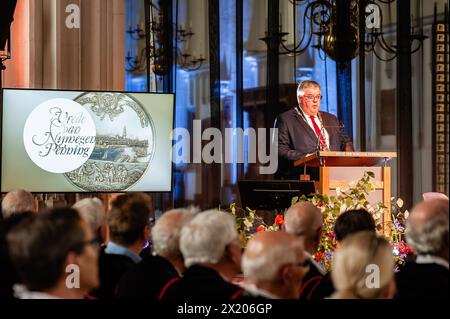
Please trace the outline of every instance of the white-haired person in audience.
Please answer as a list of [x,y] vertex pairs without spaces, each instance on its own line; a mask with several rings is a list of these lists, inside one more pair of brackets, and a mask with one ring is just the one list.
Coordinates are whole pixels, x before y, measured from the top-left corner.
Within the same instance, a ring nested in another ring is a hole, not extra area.
[[314,287],[317,282],[326,274],[313,258],[312,255],[316,250],[321,240],[323,218],[320,210],[316,206],[309,202],[300,202],[293,205],[286,212],[284,220],[284,227],[287,232],[297,237],[303,245],[306,258],[310,266],[309,270],[303,279],[304,287],[302,290],[301,299],[306,299],[309,294],[308,291],[308,287]]
[[412,247],[416,256],[415,262],[407,262],[396,275],[398,290],[397,298],[402,299],[448,299],[449,295],[449,213],[449,207],[443,203],[442,199],[434,199],[424,201],[416,205],[412,210],[407,220],[405,234],[408,245]]
[[245,291],[240,298],[252,297],[257,298],[282,299],[295,299],[299,298],[300,289],[302,284],[302,280],[309,268],[309,264],[306,259],[301,242],[294,236],[285,232],[264,232],[258,233],[250,239],[248,243],[242,259],[242,269],[247,283]]
[[106,237],[107,225],[105,215],[105,209],[102,201],[98,198],[94,197],[95,198],[85,198],[78,201],[71,207],[78,211],[80,215],[90,226],[92,230],[97,237],[100,243],[105,243]]
[[19,213],[26,212],[31,212],[36,213],[38,210],[37,204],[32,194],[27,191],[22,189],[18,189],[10,192],[6,194],[2,201],[1,206],[2,214],[4,219],[6,219],[12,215]]
[[241,255],[241,250],[234,217],[230,214],[215,209],[199,213],[186,225],[182,228],[180,238],[180,250],[183,256],[185,265],[187,269],[180,280],[170,287],[163,299],[170,299],[198,301],[203,300],[228,301],[234,299],[242,292],[241,288],[231,283],[232,278],[240,273]]
[[363,231],[347,236],[341,243],[340,248],[335,251],[331,275],[336,292],[330,297],[337,299],[392,299],[395,294],[394,265],[393,256],[390,245],[384,238],[377,236],[375,232],[369,231]]
[[184,260],[179,247],[181,228],[193,218],[198,211],[194,208],[183,209],[181,208],[171,210],[164,213],[156,222],[151,231],[153,254],[145,256],[140,263],[134,266],[124,275],[119,283],[118,288],[117,297],[125,299],[162,299],[167,290],[180,279],[181,275],[185,271]]

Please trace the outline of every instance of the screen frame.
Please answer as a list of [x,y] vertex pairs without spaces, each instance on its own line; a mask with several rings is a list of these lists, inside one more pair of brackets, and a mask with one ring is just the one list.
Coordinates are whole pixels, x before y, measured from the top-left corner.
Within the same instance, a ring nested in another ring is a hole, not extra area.
[[[0,194],[7,194],[1,189],[2,183],[2,177],[3,143],[3,116],[4,106],[3,104],[5,91],[43,91],[66,92],[81,92],[86,93],[95,92],[120,93],[127,94],[164,95],[168,95],[173,97],[172,110],[172,123],[171,121],[172,132],[174,131],[176,122],[176,93],[152,92],[129,91],[111,90],[94,90],[72,89],[56,89],[52,88],[48,89],[44,88],[17,88],[5,87],[1,88],[0,97]],[[140,193],[163,194],[172,194],[174,187],[174,175],[175,165],[173,161],[173,153],[172,155],[170,169],[170,190],[166,191],[127,191],[129,190],[121,191],[98,191],[100,192],[84,191],[30,191],[30,193],[37,194],[62,194],[66,193],[71,194],[103,194],[126,193]],[[175,142],[172,138],[171,143],[171,150],[175,144]]]

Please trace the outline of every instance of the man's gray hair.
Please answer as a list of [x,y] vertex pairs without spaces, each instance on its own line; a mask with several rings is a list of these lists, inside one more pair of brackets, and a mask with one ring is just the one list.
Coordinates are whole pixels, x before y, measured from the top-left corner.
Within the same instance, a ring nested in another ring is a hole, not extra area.
[[408,245],[412,246],[415,250],[417,254],[429,254],[439,256],[449,243],[449,220],[448,207],[446,211],[437,206],[434,208],[440,210],[428,220],[420,224],[412,223],[410,218],[407,220],[405,234]]
[[15,214],[28,211],[33,212],[37,212],[37,206],[36,201],[31,193],[25,190],[21,189],[17,189],[7,193],[2,201],[1,206],[2,213],[4,218],[7,218]]
[[185,267],[189,267],[196,264],[208,263],[217,264],[224,255],[227,246],[235,240],[238,241],[239,237],[236,228],[234,217],[230,214],[214,209],[200,213],[191,220],[187,225],[182,228],[180,238],[180,249],[184,258]]
[[95,198],[85,198],[80,200],[73,205],[72,208],[78,211],[83,220],[89,224],[94,232],[97,232],[100,227],[101,227],[105,220],[105,211],[103,203],[99,198],[93,197]]
[[304,80],[298,85],[297,90],[297,98],[304,95],[304,89],[313,87],[315,88],[319,88],[320,90],[320,85],[318,82],[311,80]]
[[275,245],[266,249],[263,254],[260,255],[255,258],[249,258],[244,252],[242,259],[242,269],[245,277],[255,282],[273,282],[277,280],[277,277],[282,266],[289,264],[297,263],[297,242],[292,242],[287,246]]
[[181,229],[185,225],[198,213],[198,209],[194,207],[190,207],[188,208],[183,208],[175,209],[165,212],[156,222],[151,231],[152,245],[153,250],[156,254],[171,258],[178,258],[182,257],[179,246],[180,242]]

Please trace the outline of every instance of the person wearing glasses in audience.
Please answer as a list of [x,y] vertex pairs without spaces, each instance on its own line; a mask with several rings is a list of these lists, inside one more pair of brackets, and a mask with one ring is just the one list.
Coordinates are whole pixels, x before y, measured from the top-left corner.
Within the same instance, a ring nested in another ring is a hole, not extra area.
[[[320,86],[316,81],[307,80],[300,83],[297,89],[297,94],[298,106],[294,107],[278,116],[274,126],[278,129],[278,146],[279,166],[274,178],[281,179],[298,179],[304,170],[298,167],[294,168],[293,163],[297,160],[302,158],[319,150],[342,151],[353,152],[353,146],[349,137],[344,134],[342,126],[334,115],[326,112],[320,111],[320,104],[322,99],[322,95]],[[313,181],[318,179],[318,170],[307,171]]]
[[21,299],[82,299],[89,298],[88,292],[99,285],[98,257],[99,253],[99,244],[89,225],[82,219],[76,210],[69,208],[59,208],[31,217],[25,218],[10,231],[7,236],[11,261],[18,273],[22,284],[15,284],[14,289],[15,297]]

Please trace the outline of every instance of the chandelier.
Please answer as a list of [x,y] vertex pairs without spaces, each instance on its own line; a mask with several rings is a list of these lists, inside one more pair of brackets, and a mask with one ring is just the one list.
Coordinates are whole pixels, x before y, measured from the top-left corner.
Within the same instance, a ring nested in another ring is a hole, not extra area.
[[[289,0],[292,5],[293,13],[293,45],[286,45],[288,33],[283,31],[281,25],[276,32],[266,32],[265,37],[260,39],[270,48],[278,50],[279,54],[292,57],[300,55],[310,47],[319,50],[319,56],[324,60],[327,56],[338,62],[353,60],[359,53],[360,32],[364,32],[364,45],[366,53],[373,52],[378,59],[385,61],[393,60],[398,54],[396,45],[388,44],[384,36],[382,12],[377,2],[389,5],[397,0],[293,0]],[[422,32],[416,33],[412,27],[411,34],[411,54],[419,50],[425,37]],[[360,6],[364,6],[365,14],[365,28],[360,28]],[[298,6],[302,7],[301,13],[297,19]],[[381,55],[380,50],[387,52],[387,58]],[[297,34],[300,25],[301,34]]]
[[[166,58],[169,53],[165,45],[165,36],[172,36],[166,33],[166,29],[164,26],[164,15],[159,3],[158,7],[151,1],[145,1],[145,5],[150,7],[150,14],[146,15],[145,22],[145,29],[141,27],[141,24],[137,24],[135,28],[129,26],[126,32],[130,38],[137,41],[146,40],[146,45],[133,56],[129,48],[125,58],[127,65],[126,71],[130,72],[145,71],[148,59],[151,65],[151,70],[155,75],[162,76],[168,73],[166,62]],[[185,45],[194,34],[191,29],[187,30],[180,26],[173,24],[175,31],[175,39],[176,45],[174,49],[175,61],[179,68],[188,71],[198,70],[206,59],[201,56],[197,57],[185,52],[179,48],[179,44]],[[155,18],[154,9],[157,13]]]

